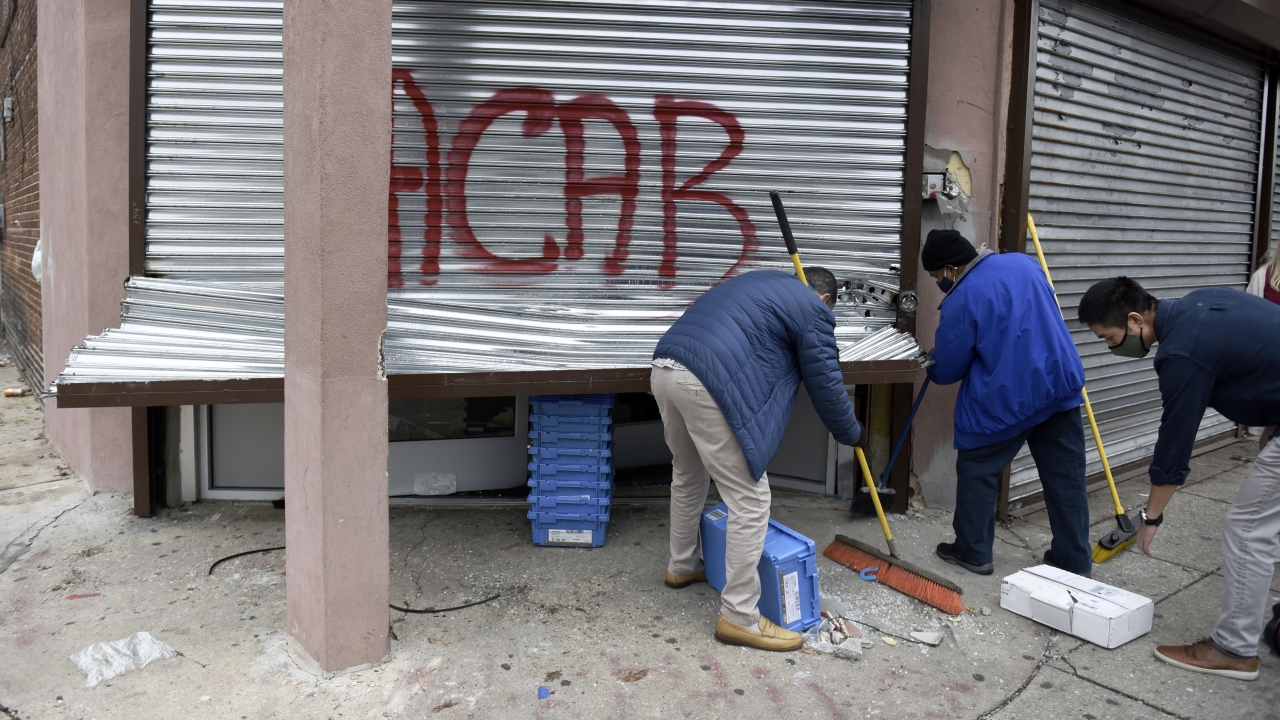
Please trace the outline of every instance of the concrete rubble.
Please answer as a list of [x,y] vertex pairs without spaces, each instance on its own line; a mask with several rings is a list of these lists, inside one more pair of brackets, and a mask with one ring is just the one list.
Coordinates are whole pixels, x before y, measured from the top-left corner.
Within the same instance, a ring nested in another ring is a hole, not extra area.
[[[131,497],[89,492],[42,439],[36,397],[0,398],[0,545],[9,564],[0,566],[0,709],[0,718],[230,718],[483,718],[778,717],[1055,719],[1266,718],[1280,706],[1280,658],[1263,654],[1260,681],[1248,683],[1188,673],[1157,662],[1151,654],[1155,644],[1192,642],[1213,629],[1221,597],[1221,517],[1250,466],[1257,444],[1243,441],[1194,458],[1190,484],[1175,497],[1150,559],[1130,549],[1095,570],[1097,579],[1155,599],[1155,629],[1116,650],[1104,650],[998,608],[1000,579],[1037,562],[1051,536],[1043,510],[998,526],[994,575],[980,578],[933,558],[932,547],[951,538],[949,513],[926,507],[891,519],[902,555],[961,584],[969,611],[951,617],[819,556],[822,608],[844,639],[827,653],[766,653],[718,644],[712,637],[719,597],[705,584],[672,591],[661,584],[667,557],[666,507],[616,507],[604,548],[590,550],[535,547],[522,509],[391,509],[391,599],[404,608],[452,607],[499,594],[492,602],[445,614],[414,615],[388,610],[393,652],[383,664],[339,674],[316,673],[285,631],[284,553],[261,553],[229,560],[209,575],[210,564],[233,553],[284,545],[284,513],[264,503],[199,502],[143,519],[131,515]],[[814,539],[820,552],[836,533],[879,543],[876,521],[849,517],[845,502],[775,490],[772,517]],[[143,628],[180,654],[85,688],[85,677],[67,657],[95,642],[125,637]],[[1106,492],[1090,496],[1095,539],[1115,524]],[[1120,484],[1125,507],[1139,507],[1148,487],[1141,478]],[[0,387],[19,385],[11,367],[0,369]]]

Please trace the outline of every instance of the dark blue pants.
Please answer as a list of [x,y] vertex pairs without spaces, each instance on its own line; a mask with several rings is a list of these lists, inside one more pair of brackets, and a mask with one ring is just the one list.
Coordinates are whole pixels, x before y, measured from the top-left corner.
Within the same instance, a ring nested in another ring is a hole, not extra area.
[[987,446],[958,451],[957,465],[958,485],[953,527],[956,534],[956,550],[962,558],[975,563],[993,563],[995,511],[1002,472],[1026,442],[1037,466],[1053,537],[1051,549],[1055,564],[1075,574],[1090,575],[1092,566],[1091,545],[1088,537],[1090,522],[1086,486],[1086,464],[1081,412],[1079,407],[1051,415],[1040,424],[1010,439]]

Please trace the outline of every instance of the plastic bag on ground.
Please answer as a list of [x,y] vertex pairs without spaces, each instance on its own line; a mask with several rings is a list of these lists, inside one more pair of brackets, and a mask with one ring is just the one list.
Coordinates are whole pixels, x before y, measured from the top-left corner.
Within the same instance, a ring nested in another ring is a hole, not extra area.
[[87,677],[86,687],[93,687],[102,682],[129,670],[140,669],[153,661],[174,657],[177,653],[173,648],[147,632],[143,631],[113,642],[101,642],[95,643],[69,657]]

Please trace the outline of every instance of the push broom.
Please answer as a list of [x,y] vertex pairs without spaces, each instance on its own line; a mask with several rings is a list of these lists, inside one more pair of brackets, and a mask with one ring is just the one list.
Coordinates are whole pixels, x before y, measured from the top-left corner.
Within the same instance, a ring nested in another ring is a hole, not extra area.
[[[1092,553],[1092,562],[1099,563],[1107,561],[1127,547],[1135,540],[1136,530],[1132,520],[1127,514],[1121,502],[1112,474],[1086,388],[1081,388],[1086,413],[1116,511],[1117,528],[1099,540]],[[1038,259],[1057,301],[1056,291],[1045,259],[1032,216],[1028,214],[1027,221]]]
[[[857,540],[838,534],[822,553],[829,559],[858,571],[875,569],[877,581],[953,615],[964,612],[961,588],[955,584],[901,559],[898,555],[891,530],[887,522],[872,475],[861,447],[855,446],[855,452],[889,549],[889,555]],[[783,237],[799,278],[807,284],[795,241],[778,191],[771,191],[770,195]]]

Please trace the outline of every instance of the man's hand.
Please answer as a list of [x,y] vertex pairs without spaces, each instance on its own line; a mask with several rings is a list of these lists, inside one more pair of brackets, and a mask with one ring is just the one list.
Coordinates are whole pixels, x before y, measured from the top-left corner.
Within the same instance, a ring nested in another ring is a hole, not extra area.
[[1150,548],[1152,542],[1157,533],[1158,527],[1140,524],[1136,536],[1136,543],[1139,550],[1147,556],[1152,556]]

